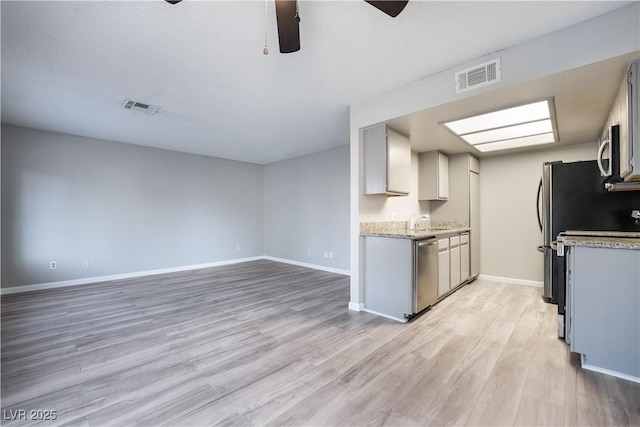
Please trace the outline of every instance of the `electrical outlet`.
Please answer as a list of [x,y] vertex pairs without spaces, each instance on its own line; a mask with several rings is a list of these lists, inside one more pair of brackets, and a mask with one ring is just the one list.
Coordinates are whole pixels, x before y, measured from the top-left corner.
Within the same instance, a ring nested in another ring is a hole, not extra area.
[[324,258],[328,258],[328,253],[326,250],[324,253]]
[[392,211],[391,215],[391,219],[393,220],[397,220],[397,212],[393,211]]
[[333,258],[333,253],[331,250],[329,253],[329,258]]
[[82,262],[82,266],[85,267],[89,267],[89,260],[87,259],[83,259]]
[[307,255],[311,255],[311,248],[308,248],[307,251]]
[[51,270],[57,269],[57,261],[50,261],[50,264],[49,265]]
[[236,252],[239,252],[240,250],[240,246],[238,243],[235,248]]

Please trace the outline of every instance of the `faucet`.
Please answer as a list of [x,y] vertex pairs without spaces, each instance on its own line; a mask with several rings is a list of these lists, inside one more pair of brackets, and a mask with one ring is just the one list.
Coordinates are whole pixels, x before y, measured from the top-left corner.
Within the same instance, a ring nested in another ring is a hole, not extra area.
[[640,225],[640,209],[635,209],[637,210],[632,210],[631,215],[631,217],[635,219],[635,223],[636,225]]
[[409,229],[413,230],[415,229],[418,222],[419,221],[423,219],[428,220],[430,215],[426,214],[415,214],[410,217],[409,225]]

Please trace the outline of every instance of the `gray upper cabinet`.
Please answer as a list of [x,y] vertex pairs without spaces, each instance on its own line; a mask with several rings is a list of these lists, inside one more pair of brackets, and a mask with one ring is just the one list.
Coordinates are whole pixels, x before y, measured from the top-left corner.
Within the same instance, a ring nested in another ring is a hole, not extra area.
[[620,86],[615,100],[606,123],[603,133],[607,135],[610,127],[614,125],[619,125],[619,147],[618,152],[619,159],[620,175],[625,181],[636,182],[640,182],[640,115],[639,111],[640,105],[638,100],[640,80],[639,73],[640,61],[634,61],[631,65]]
[[640,181],[640,103],[638,99],[640,92],[638,88],[640,81],[639,73],[640,61],[634,61],[631,65],[626,79],[623,83],[619,97],[622,98],[617,104],[619,109],[620,131],[620,175],[627,181]]
[[419,200],[448,200],[449,196],[449,160],[448,156],[437,151],[424,152],[419,154]]
[[411,163],[411,152],[410,139],[382,124],[363,130],[364,190],[363,194],[408,195],[410,191]]

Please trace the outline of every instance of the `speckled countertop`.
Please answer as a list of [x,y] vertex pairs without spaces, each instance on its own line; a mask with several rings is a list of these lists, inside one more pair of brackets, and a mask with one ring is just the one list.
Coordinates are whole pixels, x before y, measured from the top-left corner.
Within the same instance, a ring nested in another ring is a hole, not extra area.
[[419,221],[417,230],[412,230],[408,229],[406,221],[378,222],[361,223],[360,228],[360,235],[365,236],[399,238],[418,240],[454,234],[471,230],[465,221],[443,221],[427,220],[425,221]]
[[[562,233],[558,237],[558,241],[563,243],[565,246],[584,247],[602,248],[621,249],[640,250],[640,233],[627,232],[595,232],[599,235],[584,236],[586,235],[565,235]],[[601,235],[603,234],[612,234],[610,235]]]

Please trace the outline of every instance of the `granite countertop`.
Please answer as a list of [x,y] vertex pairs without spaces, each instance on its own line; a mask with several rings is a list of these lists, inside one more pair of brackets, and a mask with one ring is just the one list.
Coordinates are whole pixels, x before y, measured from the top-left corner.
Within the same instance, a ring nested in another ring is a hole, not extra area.
[[408,229],[406,221],[385,222],[371,223],[361,223],[360,235],[365,236],[399,238],[415,240],[419,240],[465,232],[470,231],[470,227],[465,222],[457,221],[427,221],[419,223],[419,228],[415,230]]
[[621,249],[640,250],[640,237],[599,236],[567,236],[562,234],[558,237],[558,241],[563,243],[566,246],[583,247],[602,248]]
[[386,237],[395,238],[403,238],[416,240],[420,240],[428,238],[442,236],[450,234],[455,234],[471,230],[468,226],[463,228],[439,229],[407,230],[401,231],[373,232],[361,232],[362,236]]

